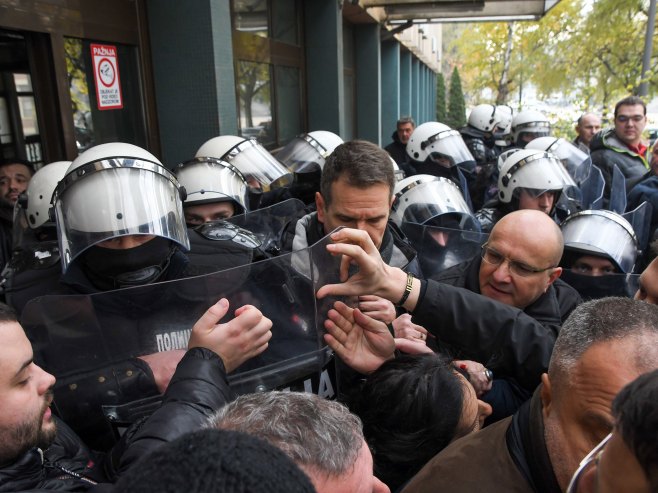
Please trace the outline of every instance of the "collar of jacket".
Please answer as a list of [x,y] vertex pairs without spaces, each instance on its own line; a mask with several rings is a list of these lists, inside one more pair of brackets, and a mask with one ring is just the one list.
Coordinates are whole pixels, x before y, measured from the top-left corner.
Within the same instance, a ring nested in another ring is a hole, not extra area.
[[0,491],[13,491],[27,489],[31,489],[38,486],[44,479],[46,475],[46,471],[43,465],[44,463],[42,450],[34,448],[25,453],[14,462],[10,464],[5,465],[0,468]]
[[541,401],[540,394],[541,384],[535,391],[531,399],[524,404],[514,415],[506,435],[507,445],[511,456],[519,470],[527,480],[536,493],[562,493],[554,473],[546,445],[545,440]]
[[645,168],[650,169],[650,166],[645,157],[629,149],[628,146],[619,139],[614,131],[614,127],[601,134],[601,141],[604,147],[621,154],[626,154],[632,157],[641,159]]

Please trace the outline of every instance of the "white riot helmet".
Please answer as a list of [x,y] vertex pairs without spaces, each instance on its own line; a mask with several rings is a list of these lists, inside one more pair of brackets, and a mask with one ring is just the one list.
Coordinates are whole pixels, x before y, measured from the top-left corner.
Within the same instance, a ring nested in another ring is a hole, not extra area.
[[520,147],[524,147],[526,143],[535,138],[549,136],[551,128],[548,119],[541,112],[534,110],[523,110],[516,115],[512,120],[512,126],[511,130],[513,135],[513,140],[516,145]]
[[213,157],[230,163],[240,171],[250,186],[261,189],[266,192],[272,189],[288,186],[292,181],[292,174],[263,147],[256,140],[227,135],[212,138],[204,143],[196,152],[195,157]]
[[468,119],[468,125],[477,129],[483,132],[493,133],[499,123],[500,117],[497,111],[497,107],[495,105],[487,104],[481,104],[474,107],[470,113]]
[[534,149],[547,151],[555,155],[560,159],[567,170],[576,183],[582,182],[589,174],[592,165],[590,156],[563,138],[547,137],[540,137],[533,140],[526,145],[525,149]]
[[431,225],[471,231],[479,231],[478,225],[459,188],[453,181],[445,178],[422,174],[408,177],[397,183],[394,190],[395,200],[391,210],[391,218],[399,227],[404,223],[411,223]]
[[277,153],[276,157],[280,162],[284,164],[289,171],[297,173],[311,172],[323,169],[326,159],[338,145],[342,144],[343,140],[337,135],[328,131],[315,131],[300,135],[287,144],[282,150]]
[[394,172],[395,180],[396,183],[399,182],[405,178],[405,172],[399,168],[399,166],[395,160],[391,157],[389,156]]
[[577,254],[604,257],[612,261],[619,270],[624,273],[632,273],[638,254],[638,241],[632,226],[628,221],[618,214],[607,210],[587,210],[570,215],[560,226],[564,240],[565,253],[572,252]]
[[108,143],[95,146],[84,152],[75,159],[58,185],[53,199],[58,230],[63,271],[82,253],[97,243],[113,238],[130,235],[153,235],[173,241],[188,251],[189,243],[183,213],[181,193],[184,193],[175,177],[152,154],[137,146],[125,143]]
[[475,160],[463,140],[459,132],[440,122],[426,122],[415,128],[406,146],[406,150],[411,159],[422,163],[429,159],[434,162],[446,167],[458,166],[467,163],[475,163]]
[[560,193],[567,187],[575,187],[575,184],[562,165],[561,161],[554,155],[548,152],[531,149],[523,149],[515,152],[510,152],[500,168],[498,183],[499,190],[498,195],[499,200],[504,203],[510,203],[515,196],[518,200],[518,193],[523,189],[535,196],[551,191],[556,192],[554,207],[558,200]]
[[219,159],[210,157],[198,157],[180,164],[174,169],[174,173],[186,192],[184,206],[231,201],[235,207],[235,214],[241,214],[248,211],[248,185],[239,170],[232,165]]
[[38,242],[40,238],[27,234],[29,230],[37,230],[45,226],[51,226],[55,232],[55,225],[50,214],[52,197],[58,183],[64,176],[72,161],[58,161],[49,164],[38,170],[32,177],[25,192],[18,197],[14,212],[13,242],[14,246],[24,246],[28,243]]

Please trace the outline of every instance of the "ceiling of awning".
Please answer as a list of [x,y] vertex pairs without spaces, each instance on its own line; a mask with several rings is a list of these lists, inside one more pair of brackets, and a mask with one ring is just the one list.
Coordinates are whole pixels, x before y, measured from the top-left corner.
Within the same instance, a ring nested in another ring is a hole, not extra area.
[[383,13],[383,19],[387,24],[422,23],[495,21],[520,20],[537,20],[561,0],[440,0],[436,1],[402,0],[359,0],[359,4],[362,8],[375,9]]

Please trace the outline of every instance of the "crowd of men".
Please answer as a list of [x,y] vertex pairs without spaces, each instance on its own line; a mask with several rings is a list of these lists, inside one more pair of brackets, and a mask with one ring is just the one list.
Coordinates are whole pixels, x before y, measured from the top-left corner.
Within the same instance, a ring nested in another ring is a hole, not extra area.
[[657,203],[658,181],[643,133],[647,109],[641,98],[629,97],[616,103],[612,128],[603,128],[600,116],[585,112],[576,123],[577,139],[571,143],[551,136],[550,121],[539,112],[485,104],[474,107],[463,129],[402,117],[387,149],[362,140],[344,141],[327,130],[300,135],[273,156],[253,139],[223,135],[202,143],[193,159],[169,168],[145,149],[126,143],[105,143],[90,148],[71,162],[51,163],[35,171],[31,163],[14,159],[0,163],[2,283],[0,373],[0,491],[251,491],[384,492],[391,491],[658,492],[658,266],[652,203]]

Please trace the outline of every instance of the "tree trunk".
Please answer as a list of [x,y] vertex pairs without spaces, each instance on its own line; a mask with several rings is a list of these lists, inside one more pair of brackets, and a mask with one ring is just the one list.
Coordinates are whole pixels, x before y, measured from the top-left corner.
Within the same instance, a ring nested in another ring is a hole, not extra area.
[[496,100],[496,104],[498,105],[507,103],[509,92],[509,87],[508,76],[512,49],[513,33],[513,22],[508,22],[508,34],[506,47],[504,55],[504,59],[503,70],[498,85],[498,92]]

